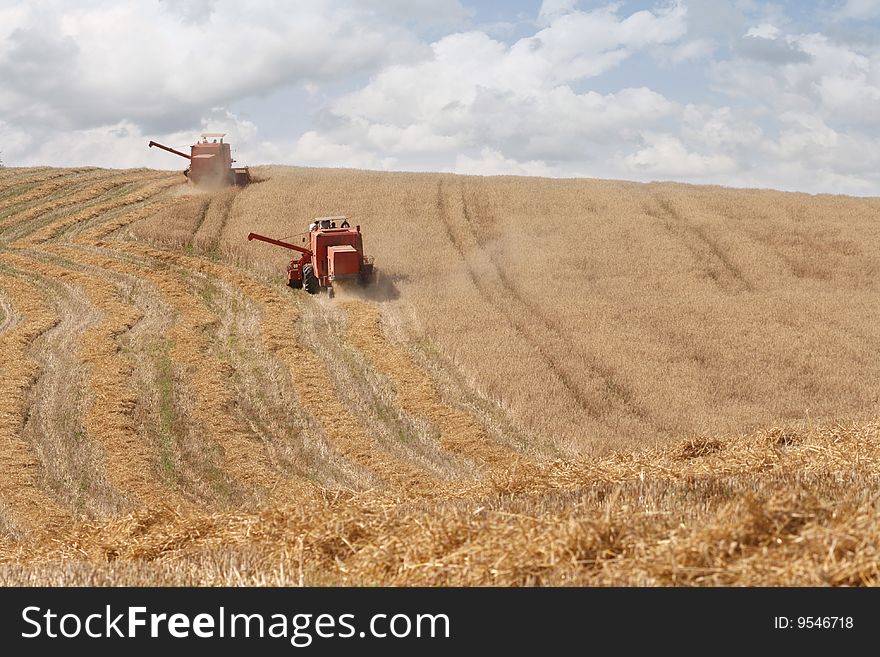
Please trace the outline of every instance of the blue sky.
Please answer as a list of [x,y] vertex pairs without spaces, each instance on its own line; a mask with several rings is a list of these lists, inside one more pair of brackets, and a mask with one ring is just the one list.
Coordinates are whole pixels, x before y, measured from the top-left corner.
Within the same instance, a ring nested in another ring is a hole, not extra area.
[[143,146],[150,138],[186,147],[201,130],[227,131],[239,162],[500,174],[663,180],[880,196],[880,0],[824,0],[820,2],[759,2],[752,0],[681,0],[602,2],[563,0],[496,2],[457,0],[315,0],[306,4],[273,0],[168,0],[136,2],[38,0],[26,3],[0,0],[0,155],[7,166],[35,164],[176,167],[178,163]]

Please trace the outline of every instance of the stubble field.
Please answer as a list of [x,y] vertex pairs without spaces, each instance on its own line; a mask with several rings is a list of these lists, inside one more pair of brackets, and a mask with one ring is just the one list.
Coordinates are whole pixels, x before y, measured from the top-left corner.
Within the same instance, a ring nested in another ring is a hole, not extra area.
[[[0,584],[877,584],[880,339],[880,200],[675,185],[263,167],[254,170],[260,182],[241,190],[200,192],[186,186],[181,174],[146,170],[0,169]],[[381,274],[375,286],[314,298],[282,284],[290,252],[245,238],[252,231],[297,242],[312,217],[341,214],[360,226]]]

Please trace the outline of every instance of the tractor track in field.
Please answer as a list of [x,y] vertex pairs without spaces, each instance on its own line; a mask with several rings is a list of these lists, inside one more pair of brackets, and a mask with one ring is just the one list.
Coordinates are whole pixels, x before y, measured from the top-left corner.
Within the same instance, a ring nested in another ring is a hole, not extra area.
[[[805,255],[814,251],[823,249],[824,245],[820,243],[812,244],[803,244],[804,255],[799,256],[795,253],[788,251],[778,243],[778,235],[775,239],[770,228],[764,228],[763,230],[743,227],[742,231],[756,247],[770,254],[772,260],[785,269],[786,273],[790,276],[798,279],[809,278],[824,280],[831,277],[833,268],[819,260]],[[739,218],[733,213],[728,210],[723,210],[717,213],[724,220],[739,222]],[[787,233],[786,237],[798,240],[803,238],[795,229]],[[772,214],[765,210],[761,213],[767,220],[768,227],[773,223]]]
[[27,282],[23,279],[0,270],[0,283],[21,315],[21,320],[10,330],[0,336],[0,351],[3,355],[3,374],[0,378],[0,507],[6,508],[12,526],[17,533],[51,529],[69,520],[69,514],[42,486],[44,465],[34,447],[23,436],[23,426],[29,413],[27,398],[39,375],[39,364],[31,354],[32,342],[57,325],[59,319],[37,283]]
[[[206,199],[202,200],[199,211],[199,215],[195,225],[193,228],[193,236],[196,234],[204,223],[212,202],[211,197]],[[188,245],[192,247],[194,239],[191,238]]]
[[[551,335],[559,345],[559,351],[567,352],[573,348],[571,341],[567,339],[557,322],[546,314],[539,306],[527,298],[507,275],[485,240],[481,235],[480,231],[474,228],[472,214],[462,185],[462,207],[464,219],[472,238],[487,257],[506,297],[514,300],[518,306],[529,309],[528,315],[537,319],[542,325],[540,333],[544,335]],[[583,354],[587,360],[591,373],[601,380],[604,389],[624,407],[629,414],[644,422],[651,423],[650,414],[637,403],[635,393],[608,367],[603,365],[595,354]],[[575,387],[574,378],[569,375],[568,387]],[[557,370],[562,371],[563,365],[558,361],[554,361]],[[533,343],[538,345],[539,339],[533,336]],[[511,318],[514,313],[507,313]]]
[[669,198],[655,193],[651,203],[644,207],[645,213],[661,222],[665,228],[676,241],[684,245],[707,278],[724,291],[731,294],[754,290],[754,286],[716,241],[709,236],[705,229],[691,222],[676,210]]
[[204,215],[194,231],[190,242],[198,251],[215,256],[218,255],[219,243],[224,229],[228,221],[236,195],[236,190],[227,190],[213,195]]
[[468,278],[485,302],[496,309],[505,319],[517,336],[534,348],[552,374],[558,379],[566,391],[584,412],[595,418],[596,411],[584,398],[572,379],[563,371],[559,368],[554,359],[541,344],[533,340],[523,328],[522,323],[516,320],[507,310],[506,306],[498,302],[470,263],[470,258],[462,241],[453,228],[452,220],[444,194],[442,180],[438,185],[437,206],[439,215],[447,237],[458,254],[465,268]]
[[[534,305],[527,301],[502,273],[497,263],[491,257],[488,261],[503,291],[503,295],[497,295],[473,267],[462,237],[456,234],[444,195],[442,180],[438,185],[438,211],[447,235],[465,266],[470,280],[486,302],[497,310],[517,335],[534,349],[548,369],[583,412],[593,419],[601,419],[604,409],[585,393],[563,365],[533,333],[527,322],[519,318],[501,299],[505,295],[530,308]],[[591,372],[602,381],[604,389],[631,415],[644,422],[650,422],[649,415],[635,402],[633,393],[592,357]],[[558,329],[539,312],[533,314],[542,325],[541,336],[549,332],[559,342],[565,342]],[[463,188],[461,194],[463,219],[468,233],[479,249],[481,244],[470,225],[471,221]]]

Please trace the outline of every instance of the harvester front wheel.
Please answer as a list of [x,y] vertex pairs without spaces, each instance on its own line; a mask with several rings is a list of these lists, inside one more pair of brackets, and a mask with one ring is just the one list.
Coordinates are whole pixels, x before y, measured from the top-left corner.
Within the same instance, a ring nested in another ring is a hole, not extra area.
[[319,293],[319,282],[314,272],[311,264],[305,264],[302,269],[302,275],[303,287],[308,293],[313,295]]

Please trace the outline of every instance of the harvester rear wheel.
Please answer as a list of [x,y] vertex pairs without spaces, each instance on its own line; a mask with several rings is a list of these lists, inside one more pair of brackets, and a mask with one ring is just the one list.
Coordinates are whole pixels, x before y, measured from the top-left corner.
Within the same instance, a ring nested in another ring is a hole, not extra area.
[[319,281],[315,275],[311,264],[307,264],[303,266],[302,271],[303,288],[310,294],[317,294],[319,291]]

